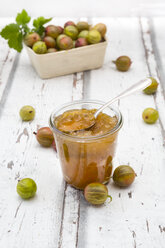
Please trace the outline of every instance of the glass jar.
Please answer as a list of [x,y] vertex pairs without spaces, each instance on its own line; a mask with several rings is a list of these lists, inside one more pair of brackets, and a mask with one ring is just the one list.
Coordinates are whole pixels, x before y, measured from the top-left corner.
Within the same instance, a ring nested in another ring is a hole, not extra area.
[[104,134],[95,136],[89,136],[83,137],[73,136],[70,134],[62,132],[55,127],[54,121],[56,117],[62,114],[66,111],[76,109],[97,109],[101,107],[104,103],[99,101],[89,100],[87,101],[74,101],[70,103],[63,105],[59,108],[53,111],[50,117],[50,127],[52,130],[54,135],[57,148],[64,178],[67,182],[76,188],[80,189],[84,189],[86,185],[92,182],[99,182],[105,184],[109,181],[112,171],[112,160],[114,156],[115,152],[118,133],[121,127],[123,122],[121,113],[117,108],[111,107],[107,107],[103,112],[110,116],[117,116],[117,123],[113,129]]

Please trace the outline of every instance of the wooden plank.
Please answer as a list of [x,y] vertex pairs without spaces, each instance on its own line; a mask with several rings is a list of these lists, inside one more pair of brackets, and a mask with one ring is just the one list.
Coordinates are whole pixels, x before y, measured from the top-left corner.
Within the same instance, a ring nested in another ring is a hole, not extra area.
[[[164,172],[164,162],[165,156],[160,122],[159,121],[154,125],[148,125],[144,123],[141,117],[143,110],[147,107],[157,107],[160,112],[163,107],[163,102],[159,100],[159,107],[153,96],[147,96],[140,92],[120,101],[119,106],[124,118],[124,125],[121,130],[119,136],[116,156],[113,163],[114,168],[122,164],[129,164],[134,168],[137,175],[135,182],[131,187],[124,189],[116,188],[112,182],[108,185],[109,191],[113,198],[112,204],[106,204],[100,207],[89,206],[81,196],[78,244],[78,248],[102,247],[114,247],[112,248],[125,247],[129,248],[136,247],[164,247],[164,232],[162,231],[165,224],[165,215],[163,210],[165,199],[165,195],[163,191],[165,184],[163,178]],[[106,101],[113,97],[134,83],[150,74],[145,56],[144,43],[141,34],[141,29],[138,18],[115,18],[117,19],[95,18],[92,23],[102,22],[107,24],[109,45],[106,54],[105,64],[102,69],[94,70],[89,73],[87,78],[88,82],[85,97],[95,99]],[[133,61],[131,69],[127,72],[123,73],[117,71],[111,61],[121,55],[129,55]],[[149,59],[150,68],[154,68],[155,59]],[[161,91],[161,87],[159,87],[157,97],[158,97]],[[160,113],[160,120],[163,119],[162,113]],[[155,70],[150,72],[155,75]],[[147,42],[147,47],[151,44]]]
[[165,75],[165,69],[164,71],[165,65],[165,52],[164,45],[165,35],[163,31],[163,28],[165,24],[165,18],[163,17],[159,17],[155,18],[152,18],[149,23],[152,28],[151,33],[153,46],[159,69],[159,73],[162,81],[163,82],[164,90],[165,92],[165,79],[164,81]]
[[[160,127],[161,125],[162,134],[164,142],[165,142],[165,114],[164,116],[165,105],[164,101],[165,101],[164,81],[161,77],[161,73],[163,72],[159,70],[159,67],[155,59],[155,52],[153,48],[153,41],[151,38],[151,34],[153,31],[151,25],[151,24],[147,18],[142,18],[140,22],[142,31],[143,41],[145,51],[146,59],[147,64],[150,75],[153,75],[157,77],[159,82],[160,82],[160,86],[158,91],[156,95],[154,97],[156,107],[159,109],[160,118],[159,119]],[[165,23],[165,17],[164,19],[164,25]]]
[[[12,126],[9,133],[10,147],[9,149],[6,142],[2,151],[2,157],[1,164],[4,171],[4,181],[12,180],[12,185],[16,184],[16,180],[26,176],[34,178],[38,186],[38,197],[33,199],[34,205],[23,201],[18,197],[16,200],[12,197],[12,207],[15,212],[12,212],[10,208],[6,206],[8,198],[4,198],[4,203],[5,215],[2,216],[4,222],[9,211],[11,213],[11,221],[7,221],[0,242],[3,245],[7,239],[10,248],[14,242],[17,247],[22,244],[26,247],[58,247],[65,247],[68,243],[68,239],[71,231],[73,237],[69,243],[71,248],[77,243],[76,238],[78,230],[79,192],[63,182],[59,162],[53,150],[45,149],[36,144],[35,138],[32,133],[35,130],[40,126],[45,126],[52,109],[56,106],[68,101],[82,99],[83,95],[83,73],[74,74],[66,77],[62,77],[50,80],[40,80],[32,68],[25,52],[23,52],[14,79],[13,86],[6,101],[4,115],[2,116],[2,131],[0,134],[2,137],[5,131],[11,124]],[[19,118],[18,113],[18,109],[25,104],[30,104],[36,107],[37,111],[35,120],[30,123],[22,123]],[[29,233],[27,239],[23,234],[25,227],[30,227]],[[63,24],[69,19],[60,19],[57,24]],[[10,152],[10,157],[8,158],[7,148]],[[6,121],[8,123],[7,127],[3,125]],[[35,235],[40,240],[34,240]],[[13,100],[16,101],[15,105],[12,105]],[[6,190],[6,183],[2,189]],[[17,233],[17,241],[14,240]],[[54,169],[54,163],[56,167],[56,172]],[[30,167],[25,165],[30,163]],[[26,81],[24,79],[26,72]],[[49,166],[49,172],[46,166]],[[12,216],[14,216],[14,225]],[[44,216],[43,220],[40,219]]]
[[[20,246],[29,247],[53,247],[58,243],[62,211],[63,195],[64,184],[59,163],[54,150],[41,148],[37,143],[33,133],[39,126],[48,126],[48,118],[51,112],[56,106],[61,104],[65,101],[71,101],[73,75],[44,81],[39,78],[30,66],[27,56],[23,51],[20,60],[9,95],[6,101],[0,125],[1,129],[0,134],[1,140],[5,139],[1,151],[1,157],[0,161],[1,167],[1,220],[3,224],[0,228],[1,232],[0,246],[3,247],[8,243],[8,247],[13,247],[14,243],[16,248]],[[37,196],[30,201],[23,201],[17,196],[16,189],[17,179],[28,177],[32,178],[36,181],[38,188]],[[22,123],[19,117],[19,110],[21,105],[29,104],[35,107],[36,111],[36,117],[34,121],[30,123]]]
[[[67,184],[66,183],[65,196],[64,203],[63,216],[61,228],[61,236],[59,242],[59,248],[63,247],[64,248],[66,247],[69,248],[77,247],[78,237],[79,222],[80,212],[80,191],[75,189],[69,185]],[[77,73],[74,75],[73,86],[72,96],[72,100],[79,100],[83,99],[83,74],[85,73],[81,72],[83,73]]]
[[[59,248],[76,248],[78,244],[79,221],[80,215],[80,191],[75,189],[69,185],[67,183],[66,185],[64,195],[63,208],[63,212],[61,226],[60,231]],[[77,100],[82,100],[84,97],[84,79],[86,72],[81,72],[83,73],[75,73],[73,79],[72,100],[72,101]],[[84,17],[82,20],[86,20]]]
[[158,70],[159,77],[162,84],[162,88],[164,96],[165,94],[165,79],[164,81],[165,75],[165,69],[164,71],[165,65],[165,54],[164,45],[165,35],[163,31],[162,33],[163,27],[165,24],[165,18],[163,17],[156,17],[158,18],[154,18],[150,19],[149,23],[151,31],[150,33],[152,40],[152,44],[154,51],[154,56],[156,57]]
[[[18,61],[18,56],[19,56],[15,50],[9,48],[5,39],[3,39],[0,35],[0,45],[1,43],[0,50],[0,55],[1,53],[0,60],[0,99],[2,102],[2,99],[4,92],[7,86],[9,88],[11,84],[14,73],[15,68],[16,68]],[[12,21],[12,19],[10,18],[1,18],[0,21],[0,29],[1,31],[3,27]]]
[[[21,246],[38,248],[43,247],[57,247],[60,234],[60,228],[65,184],[62,177],[61,170],[57,156],[53,149],[46,149],[39,146],[33,133],[40,126],[48,126],[48,119],[52,110],[63,103],[72,101],[73,81],[73,75],[46,80],[41,80],[37,75],[30,64],[26,53],[24,50],[20,57],[19,63],[14,75],[13,82],[5,100],[4,107],[1,118],[0,127],[0,134],[1,140],[4,140],[1,150],[0,165],[1,176],[0,185],[1,189],[0,196],[0,213],[2,226],[0,224],[0,247],[19,247]],[[24,201],[16,194],[16,188],[17,180],[26,177],[33,178],[36,182],[38,187],[37,196],[33,199],[29,201]],[[26,123],[21,121],[19,115],[19,109],[26,104],[32,105],[36,110],[36,116],[33,122]],[[65,19],[60,21],[64,23]]]

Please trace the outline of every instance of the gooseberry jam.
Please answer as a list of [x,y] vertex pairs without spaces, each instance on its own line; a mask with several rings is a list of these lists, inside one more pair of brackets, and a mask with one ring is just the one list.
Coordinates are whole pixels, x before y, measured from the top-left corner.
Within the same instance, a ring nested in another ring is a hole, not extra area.
[[[70,109],[64,110],[51,115],[50,124],[54,134],[60,161],[64,178],[68,183],[75,187],[79,189],[83,189],[90,183],[95,182],[104,183],[104,184],[108,182],[110,178],[112,170],[112,160],[114,156],[115,152],[116,145],[118,132],[122,124],[122,118],[120,113],[114,111],[112,115],[111,114],[103,113],[101,112],[96,119],[95,125],[91,128],[86,130],[85,129],[90,123],[93,119],[94,113],[99,108],[92,108],[88,109],[84,108],[75,108]],[[74,131],[76,130],[80,129],[80,131]],[[74,101],[72,106],[74,107]]]

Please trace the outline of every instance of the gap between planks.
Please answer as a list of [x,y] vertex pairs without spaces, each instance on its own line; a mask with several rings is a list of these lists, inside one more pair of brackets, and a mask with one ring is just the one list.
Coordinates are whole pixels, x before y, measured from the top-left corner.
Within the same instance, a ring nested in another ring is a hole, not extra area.
[[150,32],[152,43],[153,48],[155,57],[157,62],[157,65],[159,69],[158,73],[160,80],[161,78],[163,92],[164,98],[165,99],[165,71],[163,69],[162,61],[161,59],[162,55],[160,53],[159,48],[159,44],[157,44],[156,35],[156,31],[154,26],[154,22],[153,18],[151,18],[149,19],[150,31],[152,32]]
[[146,62],[148,69],[149,75],[158,78],[159,83],[159,87],[157,92],[153,97],[155,104],[156,107],[159,112],[159,122],[162,136],[163,140],[163,146],[165,146],[165,118],[164,114],[165,104],[164,105],[165,94],[163,86],[163,83],[161,79],[160,73],[156,59],[151,33],[154,32],[150,29],[152,28],[148,18],[146,18],[142,17],[144,18],[139,18],[139,22],[140,26],[142,41],[144,47]]
[[11,51],[11,49],[7,51],[7,54],[2,66],[0,74],[0,116],[4,106],[5,102],[8,96],[9,91],[13,81],[15,72],[18,65],[19,58],[19,54],[14,51]]
[[[80,191],[73,188],[65,182],[64,193],[63,206],[61,218],[60,236],[59,237],[58,248],[77,248],[78,246],[78,234],[79,230],[80,208],[80,196],[81,192]],[[78,73],[74,73],[73,76],[72,98],[72,101],[80,100],[84,100],[85,90],[85,83],[86,79],[85,76],[88,72],[82,72]],[[89,18],[84,18],[84,21],[89,21]]]
[[[63,205],[61,219],[60,235],[59,239],[58,248],[62,248],[66,247],[71,248],[77,248],[78,242],[79,221],[80,215],[80,196],[81,192],[78,190],[73,188],[68,184],[65,181],[64,194]],[[84,96],[84,74],[82,71],[81,73],[77,73],[73,74],[73,80],[72,97],[72,101],[79,100],[83,100]]]
[[[0,111],[2,110],[2,106],[4,103],[7,97],[7,95],[9,91],[9,89],[12,83],[15,71],[16,68],[18,63],[18,59],[19,55],[18,54],[14,49],[10,49],[8,46],[7,41],[1,37],[0,36],[1,50],[1,54],[0,65],[1,63],[0,72],[0,101],[1,107]],[[0,29],[2,29],[8,22],[13,21],[13,18],[1,18],[0,21]]]

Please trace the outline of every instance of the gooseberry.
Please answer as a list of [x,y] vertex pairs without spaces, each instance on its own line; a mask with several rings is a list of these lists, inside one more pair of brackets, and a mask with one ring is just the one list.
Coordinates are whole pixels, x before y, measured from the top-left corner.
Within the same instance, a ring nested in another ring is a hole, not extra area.
[[135,178],[136,175],[132,167],[131,167],[127,165],[120,165],[122,166],[118,166],[115,170],[113,174],[113,180],[115,184],[121,187],[126,187],[130,186],[133,182]]
[[113,63],[115,63],[117,70],[121,71],[125,72],[123,71],[128,71],[132,63],[131,59],[127,56],[121,56],[117,58],[115,62],[114,60]]
[[25,121],[29,121],[34,119],[35,114],[35,110],[32,106],[28,105],[26,105],[21,108],[19,113],[22,120]]
[[37,186],[34,180],[30,178],[25,178],[23,179],[18,181],[17,186],[17,193],[22,197],[20,198],[27,199],[28,199],[34,196],[37,190]]
[[144,93],[149,95],[153,94],[157,91],[158,83],[155,78],[150,77],[150,78],[152,81],[152,82],[148,87],[143,90]]
[[39,129],[38,130],[36,134],[36,132],[32,132],[36,135],[37,140],[39,143],[41,145],[45,147],[50,147],[52,144],[54,140],[54,138],[53,133],[49,127],[43,127]]
[[152,124],[156,122],[159,117],[159,114],[157,110],[153,108],[147,108],[143,111],[142,116],[143,119],[146,123],[151,124]]
[[103,184],[96,182],[95,183],[91,183],[86,186],[84,190],[84,196],[86,200],[90,203],[94,205],[99,205],[104,203],[107,199],[108,198],[110,198],[110,201],[112,201],[112,198],[109,194],[108,196],[108,191],[107,187]]

